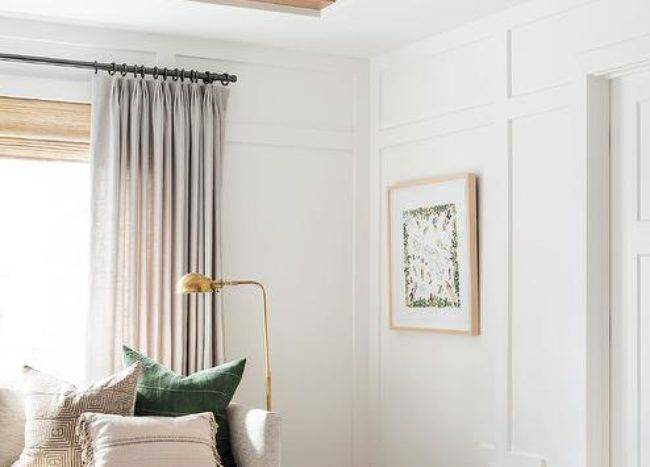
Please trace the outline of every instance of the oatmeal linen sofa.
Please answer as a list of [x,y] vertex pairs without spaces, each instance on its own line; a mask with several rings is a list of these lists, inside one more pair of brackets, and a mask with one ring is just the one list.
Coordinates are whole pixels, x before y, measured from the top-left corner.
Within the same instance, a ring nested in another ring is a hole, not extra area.
[[[231,444],[238,467],[280,467],[280,418],[278,414],[233,403],[228,408],[228,417],[231,433]],[[22,449],[24,425],[24,420],[22,396],[18,390],[0,386],[0,467],[10,467],[17,460]]]

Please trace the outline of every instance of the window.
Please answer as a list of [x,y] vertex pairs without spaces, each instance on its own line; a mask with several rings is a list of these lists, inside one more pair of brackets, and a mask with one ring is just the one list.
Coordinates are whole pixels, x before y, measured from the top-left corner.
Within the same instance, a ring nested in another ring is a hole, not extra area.
[[90,170],[88,162],[89,113],[87,105],[4,98],[0,97],[0,263],[0,376],[13,381],[24,363],[76,382],[84,380],[85,320],[88,304],[90,220]]

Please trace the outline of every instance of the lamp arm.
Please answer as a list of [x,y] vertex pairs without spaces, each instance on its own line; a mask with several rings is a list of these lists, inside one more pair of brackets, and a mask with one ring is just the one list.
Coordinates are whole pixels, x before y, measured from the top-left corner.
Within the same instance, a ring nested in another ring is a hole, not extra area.
[[267,301],[267,292],[265,287],[260,282],[247,280],[218,280],[213,282],[213,287],[215,292],[225,286],[232,286],[251,285],[259,287],[261,289],[263,301],[263,334],[264,352],[265,370],[266,406],[268,411],[272,411],[272,402],[271,391],[272,385],[269,336],[269,317]]

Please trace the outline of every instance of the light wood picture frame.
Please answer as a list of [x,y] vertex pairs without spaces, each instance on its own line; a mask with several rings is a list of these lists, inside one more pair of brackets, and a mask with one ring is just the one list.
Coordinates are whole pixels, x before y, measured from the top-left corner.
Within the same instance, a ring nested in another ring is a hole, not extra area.
[[402,182],[387,187],[388,223],[388,294],[391,329],[421,330],[455,334],[478,335],[480,331],[478,263],[477,212],[476,177],[471,172],[441,177]]

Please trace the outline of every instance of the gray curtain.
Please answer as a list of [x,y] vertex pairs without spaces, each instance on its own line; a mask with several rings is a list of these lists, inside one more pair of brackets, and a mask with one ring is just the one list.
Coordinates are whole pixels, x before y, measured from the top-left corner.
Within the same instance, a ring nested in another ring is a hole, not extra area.
[[213,277],[221,277],[221,197],[225,113],[228,91],[218,86],[167,80],[151,80],[96,76],[93,87],[91,145],[92,203],[91,299],[87,342],[88,352],[87,377],[93,379],[104,376],[120,367],[121,345],[126,344],[180,373],[188,373],[210,367],[222,360],[221,318],[219,298],[211,295],[182,296],[175,293],[175,283],[186,272],[200,272]]

